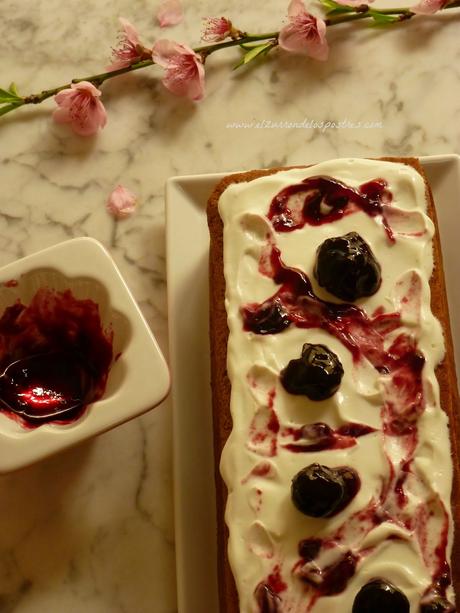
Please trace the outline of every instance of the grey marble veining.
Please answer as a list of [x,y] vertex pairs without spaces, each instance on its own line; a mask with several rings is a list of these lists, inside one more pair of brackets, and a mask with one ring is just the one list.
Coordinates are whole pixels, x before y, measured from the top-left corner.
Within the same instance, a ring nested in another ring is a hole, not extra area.
[[[327,35],[331,45],[330,61],[323,64],[275,53],[264,62],[235,73],[229,70],[239,56],[235,49],[210,57],[207,66],[207,98],[198,106],[171,96],[160,85],[156,68],[118,78],[102,87],[110,121],[99,137],[83,139],[51,121],[52,101],[0,119],[0,264],[74,236],[89,235],[101,240],[113,255],[162,346],[167,354],[167,321],[163,187],[168,176],[311,162],[337,156],[418,155],[460,151],[460,48],[458,33],[460,14],[446,16],[421,19],[383,31],[358,25],[337,27]],[[171,413],[168,401],[161,407],[94,440],[18,473],[0,478],[0,611],[19,613],[172,613],[176,610],[172,486]],[[110,47],[116,43],[117,17],[122,15],[137,25],[146,44],[161,37],[197,44],[203,15],[227,14],[242,28],[255,31],[275,29],[283,17],[288,2],[247,3],[240,1],[184,0],[187,20],[175,29],[160,31],[154,20],[155,3],[144,0],[65,0],[0,0],[0,87],[15,81],[20,91],[30,93],[100,71],[109,61]],[[105,211],[105,199],[118,182],[139,194],[140,206],[135,217],[116,223]],[[256,128],[257,122],[378,122],[379,128]],[[228,127],[235,122],[255,125],[245,128]]]

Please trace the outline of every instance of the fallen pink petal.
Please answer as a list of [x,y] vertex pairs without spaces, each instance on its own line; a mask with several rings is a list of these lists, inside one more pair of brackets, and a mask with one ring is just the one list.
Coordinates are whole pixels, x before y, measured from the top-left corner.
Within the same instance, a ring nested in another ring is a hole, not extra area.
[[179,24],[183,19],[183,9],[180,0],[164,0],[159,6],[156,15],[157,20],[161,28],[170,27]]
[[289,23],[280,30],[279,39],[279,44],[281,48],[289,52],[306,55],[318,60],[325,61],[328,57],[329,49],[326,37],[326,23],[321,19],[307,12],[304,4],[302,0],[291,0],[288,9],[288,15]]
[[118,185],[111,193],[106,203],[106,207],[110,214],[119,219],[127,218],[135,212],[137,202],[137,198],[135,195],[122,185]]
[[118,47],[112,50],[112,55],[113,61],[111,65],[107,67],[107,71],[112,71],[127,67],[136,62],[142,59],[143,48],[140,42],[136,28],[127,20],[123,18],[118,18],[122,28]]
[[204,19],[203,29],[201,39],[207,42],[219,42],[224,40],[231,35],[232,29],[232,22],[228,19],[224,17],[208,17]]
[[205,72],[201,56],[196,53],[188,46],[164,39],[161,39],[154,44],[152,51],[152,57],[154,62],[165,69],[165,74],[162,81],[165,87],[172,93],[178,96],[186,97],[194,101],[198,101],[202,99],[204,95],[204,90]]
[[58,107],[53,114],[53,119],[58,123],[68,123],[76,134],[84,136],[89,136],[94,134],[106,125],[107,119],[106,111],[100,99],[101,91],[88,81],[83,81],[79,83],[72,84],[70,88],[65,89],[56,94],[54,99]]
[[410,8],[411,11],[417,14],[426,15],[430,15],[435,13],[443,8],[448,2],[448,0],[421,0],[418,4]]

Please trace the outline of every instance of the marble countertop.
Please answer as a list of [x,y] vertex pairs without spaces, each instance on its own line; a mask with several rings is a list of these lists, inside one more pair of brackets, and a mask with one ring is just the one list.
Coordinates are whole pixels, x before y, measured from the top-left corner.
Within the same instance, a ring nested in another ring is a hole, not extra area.
[[[360,26],[339,26],[330,33],[331,54],[327,64],[274,54],[265,61],[235,74],[229,70],[239,55],[235,49],[211,57],[207,66],[207,97],[199,106],[170,96],[160,84],[156,67],[105,83],[103,91],[110,121],[98,138],[79,138],[51,121],[52,100],[38,107],[23,109],[0,120],[0,262],[5,263],[71,237],[89,235],[101,241],[114,257],[164,350],[168,354],[163,193],[165,181],[169,176],[305,163],[339,156],[418,155],[460,152],[460,77],[459,13],[422,19],[384,31]],[[171,404],[167,401],[157,409],[87,443],[0,480],[0,610],[17,613],[61,612],[72,613],[171,613],[176,611],[172,479]],[[165,37],[197,44],[203,15],[228,15],[239,26],[257,31],[276,28],[285,14],[287,2],[246,3],[241,0],[184,0],[186,19],[179,27],[161,32],[154,22],[154,3],[137,0],[66,0],[2,0],[0,85],[5,87],[14,79],[20,91],[30,93],[100,71],[107,63],[121,15],[137,25],[146,42]],[[106,195],[120,182],[139,195],[139,211],[129,219],[118,223],[105,212]],[[320,129],[311,122],[348,122],[348,127]],[[278,127],[255,127],[262,121],[282,124]],[[373,122],[374,127],[349,127],[358,122]],[[285,127],[281,122],[294,122],[298,127]],[[230,127],[235,121],[248,127]]]

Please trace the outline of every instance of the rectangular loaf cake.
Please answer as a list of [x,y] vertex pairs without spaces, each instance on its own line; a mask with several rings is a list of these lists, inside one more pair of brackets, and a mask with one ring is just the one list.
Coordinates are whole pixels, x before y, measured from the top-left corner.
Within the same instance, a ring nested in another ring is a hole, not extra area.
[[459,433],[457,390],[439,241],[432,195],[417,159],[341,159],[306,167],[249,172],[226,177],[216,188],[209,201],[211,354],[218,525],[218,560],[221,613],[314,613],[384,611],[399,613],[454,611],[454,588],[458,593],[460,558],[454,527],[459,521],[457,440]]

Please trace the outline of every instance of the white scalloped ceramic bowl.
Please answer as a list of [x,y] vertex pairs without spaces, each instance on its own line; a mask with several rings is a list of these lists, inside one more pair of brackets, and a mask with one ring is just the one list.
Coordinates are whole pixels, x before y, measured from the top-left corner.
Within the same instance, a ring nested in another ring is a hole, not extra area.
[[92,238],[76,238],[51,247],[0,268],[0,314],[19,299],[27,305],[38,289],[45,287],[59,291],[70,289],[77,299],[90,299],[98,305],[103,328],[110,326],[113,332],[113,355],[118,356],[111,366],[104,395],[97,401],[89,405],[79,419],[63,424],[50,422],[34,428],[27,428],[0,409],[0,473],[6,473],[26,466],[112,428],[147,411],[160,403],[168,394],[170,382],[169,371],[166,362],[148,325],[113,260],[103,246]]

